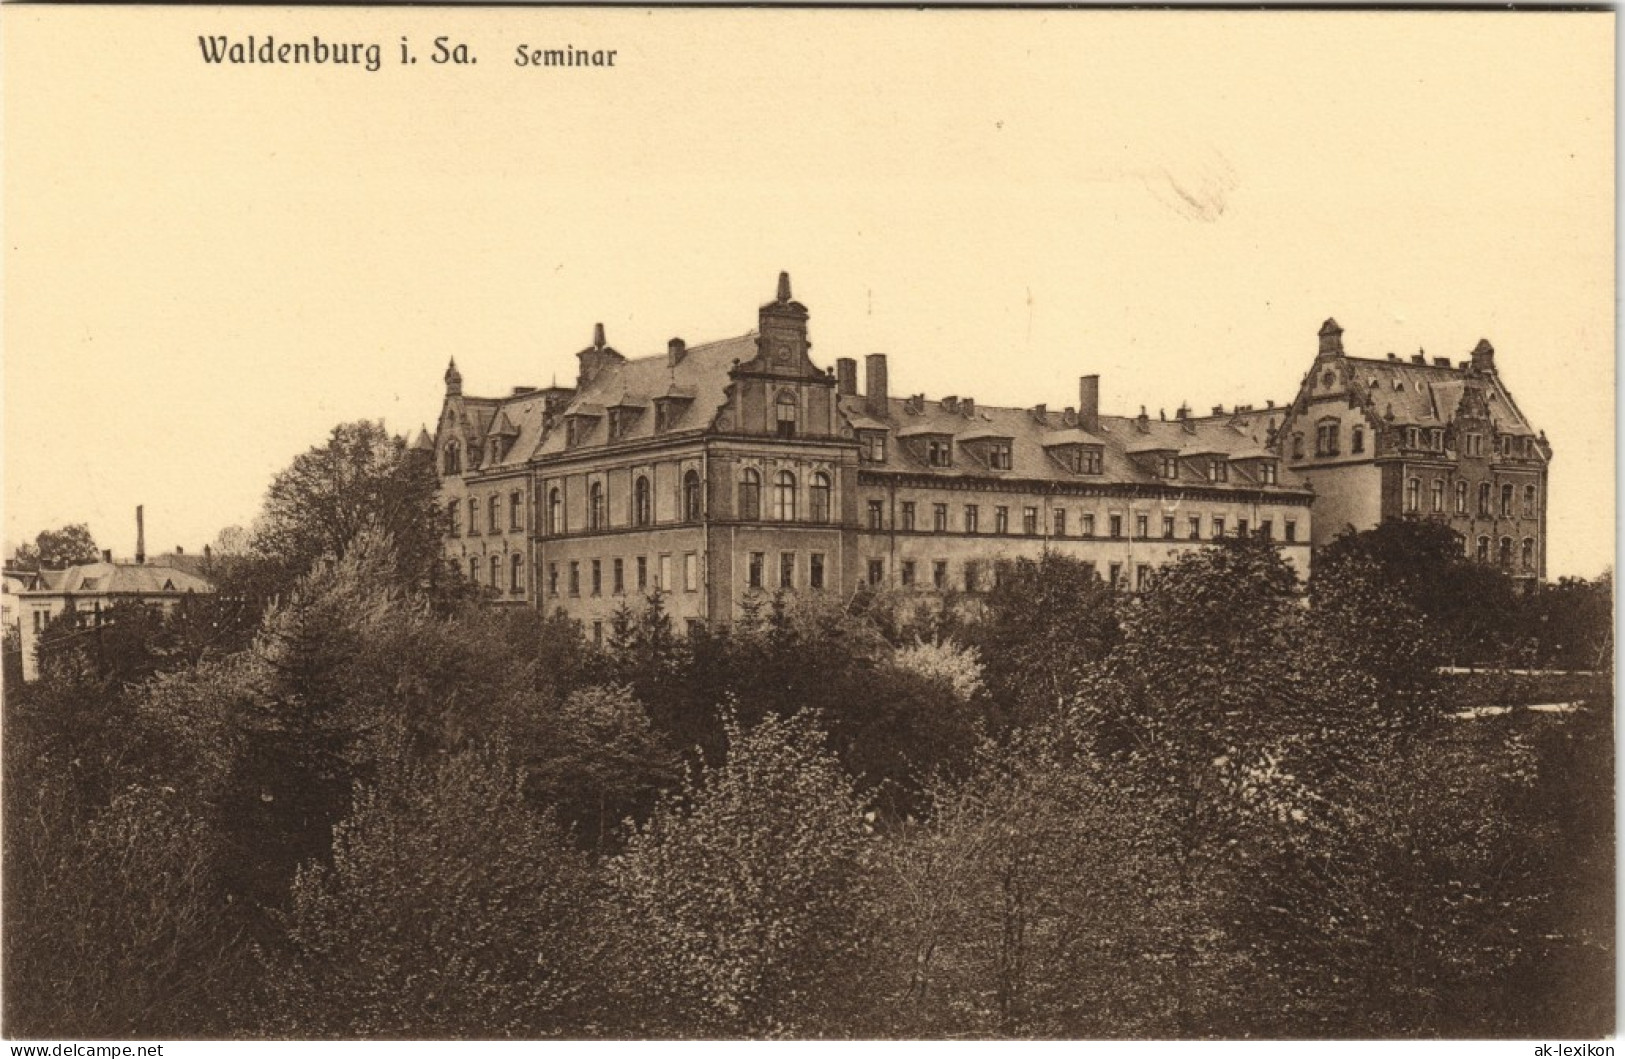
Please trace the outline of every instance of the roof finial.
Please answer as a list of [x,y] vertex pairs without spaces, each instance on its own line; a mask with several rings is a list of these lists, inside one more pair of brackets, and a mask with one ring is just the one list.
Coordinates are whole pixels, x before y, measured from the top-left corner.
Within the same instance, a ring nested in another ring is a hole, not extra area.
[[1341,356],[1343,352],[1342,336],[1343,330],[1333,318],[1328,318],[1323,324],[1319,332],[1319,356]]
[[454,357],[452,357],[444,376],[447,396],[460,396],[462,391],[462,377],[456,366]]
[[604,324],[600,322],[595,324],[594,329],[594,348],[599,349],[603,349],[606,344],[606,336]]
[[791,299],[791,287],[789,275],[786,271],[781,271],[778,278],[777,295],[777,301],[781,303],[788,303]]

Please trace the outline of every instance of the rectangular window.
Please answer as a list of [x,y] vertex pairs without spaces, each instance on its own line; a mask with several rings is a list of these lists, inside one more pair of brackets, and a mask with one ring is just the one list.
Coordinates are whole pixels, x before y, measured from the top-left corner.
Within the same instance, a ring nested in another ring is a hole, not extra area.
[[997,534],[1007,534],[1009,531],[1009,516],[1008,507],[1000,505],[995,507],[995,525],[994,532]]
[[1162,536],[1166,539],[1172,539],[1175,535],[1175,518],[1172,516],[1164,516],[1162,520]]
[[1419,478],[1411,477],[1406,482],[1404,496],[1404,510],[1408,513],[1415,513],[1419,511],[1421,482]]
[[1222,458],[1210,458],[1208,466],[1208,479],[1213,482],[1226,482],[1228,478],[1228,462]]
[[1201,520],[1199,516],[1190,516],[1188,520],[1188,536],[1190,540],[1200,540]]
[[1503,517],[1511,517],[1514,512],[1514,486],[1510,484],[1503,484],[1501,488],[1501,499],[1500,512]]
[[1249,521],[1246,519],[1238,519],[1237,526],[1237,536],[1244,539],[1248,537],[1249,531]]
[[1339,428],[1336,422],[1322,423],[1317,427],[1316,444],[1316,455],[1322,457],[1338,456],[1339,452]]
[[794,585],[795,561],[795,552],[785,552],[780,554],[779,585],[780,589],[792,589]]
[[699,584],[698,557],[696,552],[684,553],[684,591],[693,592],[698,590]]
[[1258,463],[1260,483],[1266,485],[1276,485],[1278,480],[1277,465],[1274,460],[1265,460]]
[[1260,534],[1263,539],[1267,541],[1273,540],[1273,525],[1272,520],[1266,519],[1260,521]]
[[930,440],[927,447],[928,465],[935,467],[946,467],[951,466],[951,440]]
[[1135,538],[1143,540],[1149,538],[1149,517],[1145,514],[1139,514],[1135,516]]
[[637,556],[636,561],[636,583],[637,591],[641,594],[647,592],[648,584],[648,565],[646,556]]
[[1149,565],[1141,564],[1136,566],[1136,591],[1145,592],[1150,586],[1152,569]]
[[555,596],[559,595],[559,571],[557,562],[550,562],[548,565],[548,590],[550,595]]
[[933,509],[933,531],[939,533],[946,532],[948,527],[948,506],[944,503],[936,503]]
[[932,576],[933,584],[934,588],[941,590],[946,588],[947,580],[948,565],[946,561],[942,560],[933,561]]
[[1092,579],[1098,578],[1098,573],[1096,563],[1090,559],[1082,562],[1084,572],[1087,578]]
[[755,589],[761,589],[763,584],[765,561],[765,553],[757,552],[752,552],[749,557],[748,570],[748,587]]
[[625,589],[624,568],[624,559],[617,557],[612,560],[612,590],[614,594],[619,595],[624,594]]
[[522,502],[520,493],[515,492],[510,495],[509,511],[510,515],[510,529],[517,531],[522,529]]
[[901,503],[901,529],[904,531],[913,531],[915,527],[915,503],[911,501],[905,501]]
[[1487,517],[1492,514],[1492,486],[1488,481],[1479,484],[1478,509],[1478,515]]
[[1031,536],[1038,535],[1038,508],[1029,506],[1023,509],[1023,534]]
[[867,505],[869,530],[878,531],[883,528],[883,502],[879,500],[869,500]]
[[1110,563],[1109,568],[1108,585],[1115,590],[1121,586],[1122,578],[1122,563]]
[[977,505],[973,504],[967,504],[964,511],[965,527],[965,532],[972,534],[979,532],[979,509]]
[[1058,509],[1053,511],[1052,515],[1053,525],[1053,535],[1058,538],[1064,538],[1067,534],[1067,512],[1063,509]]
[[596,596],[601,595],[602,585],[602,561],[594,558],[591,562],[591,595]]
[[884,462],[886,457],[886,434],[876,431],[868,431],[861,435],[863,443],[862,453],[863,459],[869,462]]
[[1297,538],[1297,524],[1295,520],[1287,519],[1284,524],[1284,537],[1287,542],[1296,542]]
[[603,640],[603,621],[593,621],[593,633],[595,645],[602,646]]
[[1081,536],[1088,538],[1094,537],[1096,532],[1095,523],[1095,516],[1091,513],[1086,513],[1081,516]]
[[580,576],[579,561],[571,561],[569,565],[569,595],[577,598],[580,594]]
[[991,469],[1000,470],[1009,470],[1012,466],[1012,459],[1011,444],[1002,442],[998,442],[991,445],[989,451],[989,462]]
[[915,582],[915,562],[912,560],[905,560],[901,562],[900,572],[901,584],[904,586],[913,586]]
[[497,495],[491,495],[488,505],[488,527],[490,533],[495,534],[500,532],[499,514],[500,510],[500,501]]
[[1523,517],[1534,517],[1537,512],[1537,489],[1535,485],[1526,485],[1524,489],[1523,504]]
[[663,554],[658,557],[658,582],[656,587],[662,591],[672,591],[674,587],[672,572],[672,556],[668,554]]
[[1443,513],[1445,509],[1445,483],[1443,479],[1434,478],[1431,485],[1431,509],[1433,513]]
[[1213,539],[1221,539],[1225,537],[1226,533],[1226,522],[1224,517],[1216,516],[1212,518],[1212,535]]
[[1113,514],[1109,516],[1109,535],[1111,539],[1121,539],[1123,535],[1123,520],[1121,514]]
[[1482,455],[1482,435],[1475,433],[1471,433],[1466,436],[1466,455],[1470,457],[1478,457]]
[[1165,479],[1176,479],[1178,475],[1179,464],[1178,457],[1172,454],[1164,454],[1159,457],[1159,476]]
[[471,537],[479,535],[478,525],[479,505],[477,498],[470,497],[468,501],[469,516],[468,519],[468,533]]
[[867,564],[867,581],[870,586],[880,586],[884,576],[884,561],[880,559],[868,559]]
[[968,592],[977,592],[979,587],[979,575],[978,566],[975,561],[967,561],[963,566],[964,589]]
[[809,587],[814,590],[822,590],[825,586],[824,568],[825,558],[823,553],[814,552],[810,554],[809,571]]

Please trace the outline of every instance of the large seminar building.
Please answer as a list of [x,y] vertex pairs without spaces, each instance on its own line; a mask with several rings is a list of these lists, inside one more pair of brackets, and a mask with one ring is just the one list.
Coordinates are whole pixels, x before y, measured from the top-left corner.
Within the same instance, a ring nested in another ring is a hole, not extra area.
[[[1407,507],[1423,455],[1403,446],[1420,402],[1365,404],[1370,395],[1323,385],[1323,369],[1365,383],[1353,360],[1326,342],[1295,404],[1158,418],[1101,414],[1098,376],[1082,376],[1075,407],[990,408],[969,398],[891,395],[885,355],[867,356],[861,390],[857,360],[839,357],[831,371],[811,360],[807,308],[793,299],[788,276],[781,274],[775,299],[760,307],[755,332],[693,347],[673,338],[664,354],[629,359],[608,344],[601,324],[583,351],[574,387],[515,387],[507,398],[466,396],[455,361],[447,368],[444,406],[434,435],[417,442],[434,448],[447,516],[445,555],[456,568],[506,602],[561,610],[600,630],[620,605],[660,588],[673,617],[690,623],[733,620],[751,594],[784,590],[848,595],[861,586],[927,593],[990,588],[1001,561],[1059,551],[1087,563],[1107,582],[1129,590],[1144,586],[1159,565],[1216,539],[1254,534],[1277,541],[1300,575],[1308,575],[1310,548],[1353,520],[1360,529]],[[1499,465],[1514,406],[1477,357],[1459,373],[1449,415],[1490,434],[1496,461],[1475,454],[1448,480],[1489,474],[1491,496],[1512,473]],[[1291,438],[1359,414],[1371,445],[1312,457]],[[1543,518],[1546,447],[1540,441],[1537,510]],[[1543,523],[1517,529],[1540,543],[1533,556],[1544,555]],[[1424,453],[1433,472],[1455,453],[1443,448]],[[1495,393],[1484,418],[1474,397],[1488,388]]]

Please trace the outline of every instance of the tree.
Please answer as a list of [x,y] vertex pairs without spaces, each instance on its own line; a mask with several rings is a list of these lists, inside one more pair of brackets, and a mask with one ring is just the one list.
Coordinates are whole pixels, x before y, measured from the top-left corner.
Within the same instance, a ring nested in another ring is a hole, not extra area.
[[858,899],[864,832],[861,804],[811,719],[804,714],[788,718],[769,716],[749,730],[729,720],[727,762],[700,772],[677,795],[664,799],[648,822],[629,838],[625,852],[608,864],[609,882],[622,913],[619,949],[625,1005],[638,1018],[629,1035],[755,1037],[839,1033],[843,989],[859,944]]
[[440,763],[399,762],[386,768],[375,785],[357,788],[352,813],[334,830],[331,863],[306,863],[293,881],[283,943],[266,953],[268,1030],[278,1036],[362,1038],[459,1038],[578,1037],[586,1030],[596,929],[591,921],[595,889],[584,857],[571,849],[548,815],[534,812],[521,796],[519,775],[505,765],[499,750],[464,751]]
[[274,564],[283,587],[305,573],[315,562],[340,558],[363,528],[374,524],[388,532],[394,543],[395,561],[391,581],[415,589],[437,584],[445,578],[445,563],[440,559],[443,513],[437,501],[438,482],[431,458],[425,452],[408,447],[404,438],[389,435],[381,422],[359,421],[335,426],[327,442],[300,455],[270,484],[252,540],[253,552]]
[[14,564],[24,570],[59,570],[73,565],[98,562],[101,554],[86,524],[67,525],[58,530],[42,530],[32,543],[25,543],[15,550]]

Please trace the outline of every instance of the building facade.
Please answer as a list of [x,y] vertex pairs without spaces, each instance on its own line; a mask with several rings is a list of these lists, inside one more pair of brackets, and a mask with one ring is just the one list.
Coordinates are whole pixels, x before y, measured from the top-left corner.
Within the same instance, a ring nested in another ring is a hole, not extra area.
[[775,298],[759,308],[755,331],[693,348],[674,338],[663,355],[628,358],[609,345],[601,325],[580,353],[574,387],[516,387],[506,398],[469,397],[454,361],[447,369],[444,405],[433,436],[423,435],[441,471],[446,560],[505,604],[564,611],[601,636],[619,606],[659,589],[678,624],[734,621],[752,595],[782,591],[848,595],[864,586],[911,592],[981,591],[991,587],[1001,561],[1056,552],[1076,557],[1117,587],[1144,587],[1160,565],[1220,538],[1256,534],[1274,539],[1301,575],[1308,574],[1314,492],[1272,445],[1287,410],[1239,408],[1198,417],[1182,409],[1173,419],[1101,415],[1098,376],[1081,377],[1076,407],[991,408],[964,397],[891,396],[885,355],[869,355],[861,392],[856,358],[838,358],[832,370],[812,360],[807,308],[792,298],[788,276],[781,275]]
[[1548,467],[1553,449],[1517,406],[1497,369],[1493,347],[1483,339],[1460,364],[1419,353],[1406,360],[1390,353],[1383,360],[1347,356],[1340,327],[1330,319],[1321,327],[1317,354],[1279,428],[1275,443],[1287,469],[1309,483],[1315,494],[1315,544],[1322,544],[1348,529],[1366,530],[1391,517],[1439,521],[1461,534],[1466,555],[1499,566],[1516,578],[1531,581],[1545,578]]

